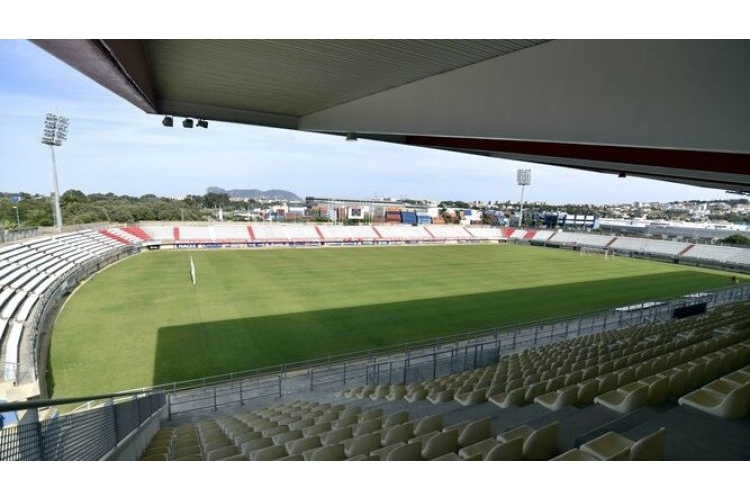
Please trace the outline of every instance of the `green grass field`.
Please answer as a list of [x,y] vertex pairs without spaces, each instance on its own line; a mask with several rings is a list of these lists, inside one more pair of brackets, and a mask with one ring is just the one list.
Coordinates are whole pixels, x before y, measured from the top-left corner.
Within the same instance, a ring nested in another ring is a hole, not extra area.
[[[73,294],[56,321],[51,344],[50,367],[54,381],[53,396],[62,397],[118,391],[361,350],[523,322],[569,315],[730,285],[726,273],[628,258],[605,260],[601,254],[584,256],[569,251],[514,245],[382,247],[298,249],[179,251],[145,252],[121,262],[94,276]],[[197,286],[190,283],[189,260],[192,254],[197,271]]]

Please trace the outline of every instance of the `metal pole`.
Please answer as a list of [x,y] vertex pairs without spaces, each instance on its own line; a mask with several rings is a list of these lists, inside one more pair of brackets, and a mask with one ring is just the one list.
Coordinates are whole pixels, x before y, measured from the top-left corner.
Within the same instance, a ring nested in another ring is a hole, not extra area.
[[50,145],[51,161],[52,175],[53,185],[55,225],[57,231],[61,233],[62,227],[62,219],[59,196],[59,187],[54,150],[54,146]]
[[20,219],[19,210],[17,206],[12,207],[15,209],[17,217],[17,228],[20,229]]
[[524,194],[525,184],[522,184],[522,188],[520,204],[519,217],[519,224],[518,226],[520,230],[522,228],[523,216],[523,200]]

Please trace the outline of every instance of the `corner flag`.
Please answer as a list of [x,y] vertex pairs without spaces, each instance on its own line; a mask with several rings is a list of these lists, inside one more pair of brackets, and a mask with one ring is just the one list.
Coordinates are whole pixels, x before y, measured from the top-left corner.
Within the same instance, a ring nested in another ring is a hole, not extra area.
[[195,266],[191,255],[190,258],[190,274],[193,285],[197,284],[196,283],[196,273]]

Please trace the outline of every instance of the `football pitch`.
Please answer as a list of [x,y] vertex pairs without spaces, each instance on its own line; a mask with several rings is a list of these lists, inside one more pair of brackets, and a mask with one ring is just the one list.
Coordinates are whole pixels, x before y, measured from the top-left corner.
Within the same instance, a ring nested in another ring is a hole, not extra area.
[[[50,349],[51,392],[54,397],[79,396],[131,389],[376,348],[502,326],[588,312],[730,285],[727,273],[623,257],[607,260],[600,254],[581,255],[572,251],[516,245],[424,246],[240,250],[151,251],[128,258],[91,277],[68,300],[55,322]],[[190,258],[195,263],[196,285],[191,281]]]

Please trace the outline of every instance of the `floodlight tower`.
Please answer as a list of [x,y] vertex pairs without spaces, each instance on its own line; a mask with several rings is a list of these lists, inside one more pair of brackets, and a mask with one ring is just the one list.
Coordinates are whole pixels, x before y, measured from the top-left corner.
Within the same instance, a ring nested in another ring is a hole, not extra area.
[[58,232],[62,230],[62,217],[61,213],[59,189],[54,150],[55,146],[60,146],[67,138],[69,119],[49,113],[46,116],[41,143],[50,146],[52,176],[54,199],[54,204],[55,226]]
[[517,184],[522,187],[520,203],[519,220],[518,227],[522,229],[523,215],[523,202],[524,190],[525,186],[530,185],[531,181],[531,169],[517,169]]

